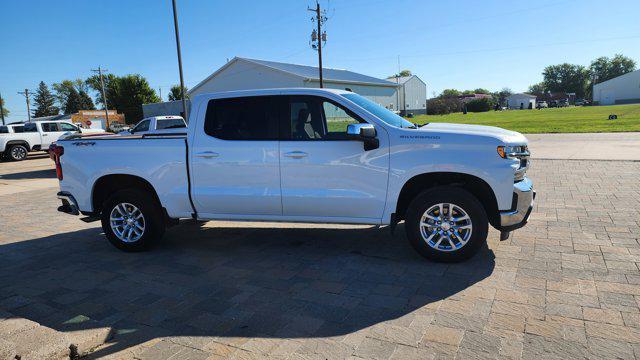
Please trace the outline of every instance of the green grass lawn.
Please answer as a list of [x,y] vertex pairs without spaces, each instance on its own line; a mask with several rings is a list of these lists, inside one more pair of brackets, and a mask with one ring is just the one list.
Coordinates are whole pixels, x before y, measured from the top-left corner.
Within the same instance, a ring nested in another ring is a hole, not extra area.
[[[640,131],[640,103],[631,105],[597,106],[555,108],[536,110],[520,110],[492,111],[481,113],[469,113],[465,115],[461,113],[457,113],[446,115],[419,115],[409,120],[415,123],[422,124],[429,122],[440,122],[485,125],[495,126],[524,133],[573,133],[596,132],[619,132]],[[610,113],[618,116],[618,120],[608,120]]]

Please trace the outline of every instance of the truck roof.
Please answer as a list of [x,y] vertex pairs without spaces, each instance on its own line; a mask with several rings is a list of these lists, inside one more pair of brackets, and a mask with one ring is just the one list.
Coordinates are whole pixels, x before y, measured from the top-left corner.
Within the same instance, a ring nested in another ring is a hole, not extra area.
[[237,96],[238,97],[258,96],[271,95],[285,95],[308,94],[325,94],[329,93],[338,94],[346,94],[353,93],[347,90],[319,88],[275,88],[271,89],[260,89],[242,90],[208,93],[202,94],[195,96],[194,100],[202,98],[225,98]]

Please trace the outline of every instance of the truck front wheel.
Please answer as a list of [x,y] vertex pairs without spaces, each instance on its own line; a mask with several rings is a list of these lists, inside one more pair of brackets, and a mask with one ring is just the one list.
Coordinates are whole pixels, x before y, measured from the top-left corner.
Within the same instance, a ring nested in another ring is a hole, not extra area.
[[473,256],[486,241],[488,230],[488,218],[482,205],[472,194],[464,189],[450,186],[443,186],[430,189],[419,194],[411,203],[407,211],[405,225],[407,236],[414,249],[423,256],[434,261],[447,262],[457,262],[465,260]]
[[165,226],[160,205],[149,195],[139,190],[131,189],[118,191],[104,202],[101,215],[102,228],[108,240],[116,247],[122,250],[131,252],[146,250],[164,234]]

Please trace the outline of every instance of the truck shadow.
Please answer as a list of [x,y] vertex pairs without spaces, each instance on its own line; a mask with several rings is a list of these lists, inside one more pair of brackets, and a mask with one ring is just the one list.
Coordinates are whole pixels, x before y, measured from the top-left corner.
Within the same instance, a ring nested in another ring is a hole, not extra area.
[[13,180],[43,179],[47,178],[56,179],[56,169],[44,169],[42,170],[37,170],[21,172],[5,174],[0,174],[0,179]]
[[169,229],[164,239],[153,251],[144,253],[122,253],[108,244],[97,227],[0,246],[0,308],[58,330],[69,332],[68,319],[82,317],[96,322],[86,324],[113,328],[110,346],[97,350],[90,358],[106,356],[159,337],[193,337],[192,342],[218,342],[237,345],[254,337],[281,338],[335,337],[345,335],[387,321],[396,321],[404,327],[404,317],[416,311],[426,311],[429,305],[457,294],[491,275],[495,268],[494,253],[486,247],[470,261],[458,264],[439,264],[426,261],[413,251],[406,240],[402,226],[397,229],[395,237],[390,237],[388,229],[372,227],[287,227],[271,224],[208,223],[202,227],[187,223]]

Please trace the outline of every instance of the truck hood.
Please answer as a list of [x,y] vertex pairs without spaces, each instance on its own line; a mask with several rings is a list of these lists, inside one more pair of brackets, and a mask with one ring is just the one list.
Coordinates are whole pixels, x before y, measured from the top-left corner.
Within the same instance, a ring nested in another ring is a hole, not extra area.
[[508,144],[527,144],[527,140],[525,136],[518,132],[508,130],[497,127],[480,125],[454,124],[452,123],[430,123],[418,128],[422,131],[429,131],[469,135],[475,135],[492,137]]

